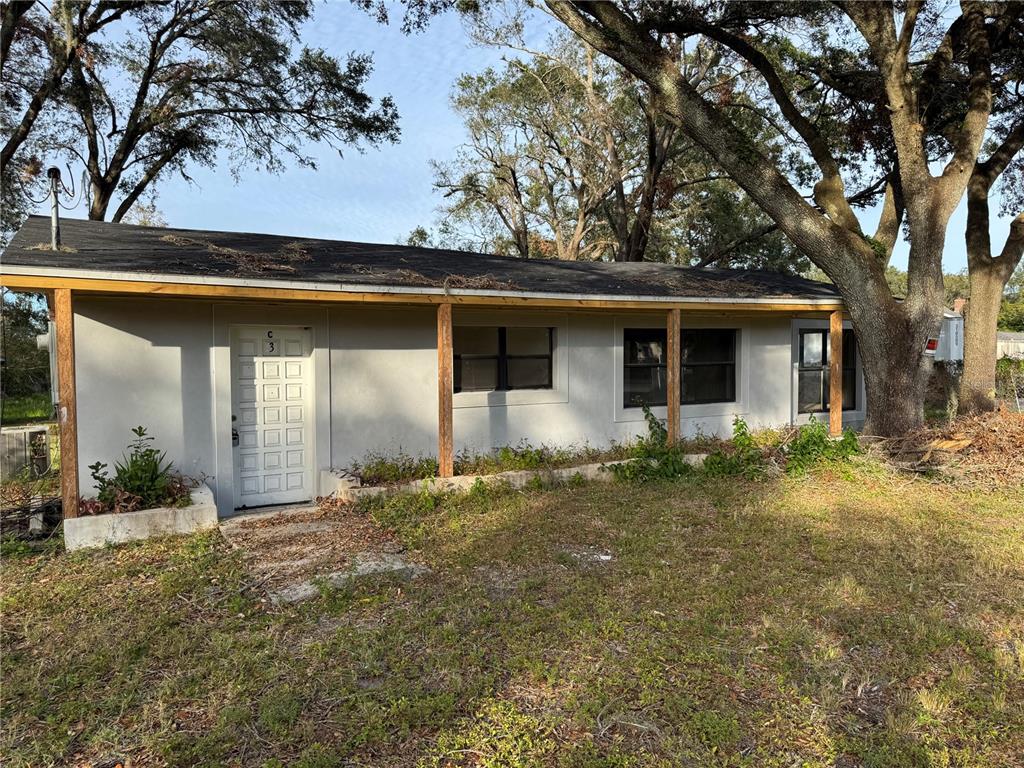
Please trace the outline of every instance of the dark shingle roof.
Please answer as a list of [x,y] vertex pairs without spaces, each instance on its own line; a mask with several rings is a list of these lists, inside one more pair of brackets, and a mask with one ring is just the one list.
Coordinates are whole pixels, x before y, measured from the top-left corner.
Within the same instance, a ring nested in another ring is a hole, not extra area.
[[49,218],[34,215],[28,219],[2,256],[3,265],[158,275],[267,279],[361,286],[418,287],[594,296],[648,297],[832,299],[837,295],[832,285],[771,272],[686,268],[657,263],[572,262],[522,259],[458,251],[394,245],[381,245],[272,235],[161,228],[67,219],[61,221],[63,251],[49,250]]

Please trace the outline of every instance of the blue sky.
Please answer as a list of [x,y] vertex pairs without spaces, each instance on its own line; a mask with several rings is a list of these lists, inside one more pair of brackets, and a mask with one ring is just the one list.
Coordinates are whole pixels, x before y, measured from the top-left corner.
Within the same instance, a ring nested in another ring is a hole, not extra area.
[[[429,160],[447,160],[466,137],[461,122],[449,107],[449,95],[458,75],[501,63],[502,51],[472,45],[457,15],[440,15],[423,33],[403,35],[396,24],[382,26],[345,0],[321,4],[302,35],[307,44],[341,55],[351,51],[374,53],[375,69],[367,90],[374,96],[393,95],[401,115],[401,143],[363,152],[347,148],[342,158],[328,148],[310,148],[320,167],[316,170],[294,166],[279,176],[254,168],[244,169],[237,183],[226,167],[192,169],[193,185],[177,177],[162,183],[157,203],[169,226],[259,232],[385,243],[401,241],[416,225],[432,225],[440,198],[432,189]],[[967,267],[963,241],[965,214],[962,204],[948,226],[944,267],[953,273]],[[527,32],[531,43],[539,47],[554,27],[551,21],[534,17],[537,23]],[[993,247],[1000,247],[1008,229],[1008,219],[993,223]],[[906,265],[906,243],[898,246],[892,262],[903,269]],[[865,230],[872,230],[878,212],[864,213]]]

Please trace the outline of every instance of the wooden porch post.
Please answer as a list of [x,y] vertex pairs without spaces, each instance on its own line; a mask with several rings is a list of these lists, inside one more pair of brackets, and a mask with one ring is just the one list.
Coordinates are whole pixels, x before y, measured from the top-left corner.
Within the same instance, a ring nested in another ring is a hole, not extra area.
[[437,319],[438,385],[438,454],[439,476],[443,478],[452,477],[454,473],[453,442],[453,355],[452,328],[452,305],[448,303],[438,304]]
[[677,442],[680,436],[681,370],[680,351],[681,337],[681,314],[679,308],[668,310],[667,325],[667,420],[668,444],[673,445]]
[[74,518],[78,516],[79,497],[77,427],[77,415],[75,363],[74,316],[71,289],[57,287],[54,291],[54,316],[57,357],[58,395],[59,399],[58,408],[60,450],[62,509],[64,518]]
[[842,311],[837,310],[830,313],[829,337],[830,341],[829,357],[830,361],[829,429],[831,436],[838,436],[842,434],[843,388],[842,372],[843,368],[843,315]]

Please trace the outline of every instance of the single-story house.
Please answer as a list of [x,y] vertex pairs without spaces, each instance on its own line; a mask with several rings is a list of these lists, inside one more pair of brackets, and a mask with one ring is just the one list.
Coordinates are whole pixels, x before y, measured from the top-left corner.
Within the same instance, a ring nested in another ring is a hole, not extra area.
[[0,282],[9,288],[47,292],[55,321],[66,510],[77,510],[77,494],[93,494],[87,466],[119,457],[134,425],[144,425],[183,473],[204,477],[214,491],[219,512],[308,500],[324,492],[331,473],[374,451],[437,455],[442,476],[451,474],[453,454],[513,444],[602,446],[646,433],[642,405],[667,421],[670,437],[731,434],[733,417],[740,415],[753,427],[798,424],[820,413],[834,431],[863,422],[865,400],[859,358],[841,299],[831,285],[768,272],[685,268],[659,263],[564,262],[520,259],[428,248],[64,220],[62,246],[53,251],[49,218],[30,217],[3,255]]

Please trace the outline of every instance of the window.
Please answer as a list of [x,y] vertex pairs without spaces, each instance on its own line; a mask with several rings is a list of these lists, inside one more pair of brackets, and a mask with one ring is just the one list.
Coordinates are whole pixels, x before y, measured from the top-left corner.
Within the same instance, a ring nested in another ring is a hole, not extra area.
[[667,405],[667,379],[666,372],[667,350],[665,329],[624,329],[624,407],[630,407]]
[[453,330],[454,392],[499,391],[552,388],[552,357],[554,329],[545,327],[456,326]]
[[[683,329],[681,339],[681,403],[695,404],[736,401],[736,329]],[[624,407],[662,406],[667,404],[667,338],[665,329],[624,329],[624,370],[623,375]]]
[[682,334],[681,354],[682,374],[682,403],[692,404],[735,401],[736,363],[735,359],[736,343],[736,331],[732,329],[683,329]]
[[[799,334],[798,397],[798,412],[803,413],[827,412],[829,408],[830,373],[829,368],[829,334],[828,330],[804,329]],[[856,351],[855,338],[851,329],[843,330],[843,361],[842,376],[843,410],[854,410],[856,406]]]

